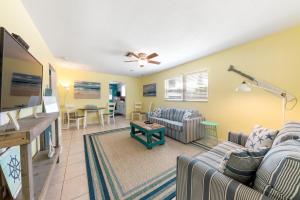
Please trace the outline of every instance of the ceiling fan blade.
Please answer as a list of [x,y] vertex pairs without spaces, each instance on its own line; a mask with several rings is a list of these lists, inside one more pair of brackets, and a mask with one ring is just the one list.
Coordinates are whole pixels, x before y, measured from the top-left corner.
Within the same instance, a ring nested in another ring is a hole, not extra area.
[[131,57],[132,56],[138,59],[139,57],[139,56],[132,52],[128,52],[124,55],[127,57]]
[[158,54],[157,53],[153,53],[149,55],[145,58],[150,59],[158,56]]
[[131,60],[129,61],[123,61],[126,62],[137,62],[137,60]]
[[155,61],[149,60],[148,63],[155,64],[159,65],[161,62],[157,61]]

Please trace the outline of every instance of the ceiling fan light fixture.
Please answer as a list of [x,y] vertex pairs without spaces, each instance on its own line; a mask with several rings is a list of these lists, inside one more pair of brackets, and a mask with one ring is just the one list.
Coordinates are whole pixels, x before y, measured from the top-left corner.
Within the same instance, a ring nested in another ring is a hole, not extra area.
[[138,62],[140,66],[145,66],[143,65],[147,64],[147,60],[145,59],[139,59]]

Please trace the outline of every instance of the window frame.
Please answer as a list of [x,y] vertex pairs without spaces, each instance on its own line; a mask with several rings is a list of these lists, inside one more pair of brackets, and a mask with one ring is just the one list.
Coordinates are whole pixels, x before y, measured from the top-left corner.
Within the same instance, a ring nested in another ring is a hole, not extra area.
[[[184,88],[183,83],[184,85],[183,75],[178,75],[180,76],[176,76],[166,79],[165,78],[165,83],[164,88],[165,86],[164,91],[164,96],[165,100],[176,101],[183,101],[184,98],[183,93]],[[180,98],[176,99],[170,98],[167,97],[166,84],[169,80],[176,79],[176,78],[180,78],[182,82],[182,89],[181,87],[182,91],[182,95],[180,96],[183,98],[178,99]]]
[[[208,102],[209,94],[209,70],[207,69],[201,69],[203,70],[198,70],[193,72],[185,73],[178,76],[175,76],[171,78],[165,79],[165,86],[164,90],[165,94],[165,100],[168,101],[175,101],[192,102]],[[196,74],[197,73],[207,73],[207,98],[203,99],[186,99],[186,93],[187,89],[186,80],[186,76],[194,74]],[[182,99],[177,99],[167,98],[166,95],[166,82],[169,80],[176,78],[177,77],[181,77],[182,79]]]

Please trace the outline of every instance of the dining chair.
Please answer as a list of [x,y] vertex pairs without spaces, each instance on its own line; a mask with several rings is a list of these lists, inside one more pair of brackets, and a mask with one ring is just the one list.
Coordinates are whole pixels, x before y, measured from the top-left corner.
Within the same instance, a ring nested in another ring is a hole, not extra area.
[[135,102],[134,105],[134,109],[131,115],[131,119],[134,120],[134,117],[137,116],[138,116],[138,117],[141,122],[142,118],[142,113],[141,115],[142,111],[142,103],[140,102]]
[[108,113],[105,113],[102,115],[107,116],[107,123],[110,124],[110,118],[114,118],[113,119],[115,125],[115,113],[116,103],[114,102],[109,102],[108,105]]
[[66,106],[65,109],[67,124],[67,129],[71,128],[70,127],[70,123],[74,121],[76,124],[77,130],[81,129],[80,128],[80,121],[82,121],[83,127],[84,128],[86,128],[86,123],[85,116],[78,115],[77,110],[75,107],[70,106]]
[[141,112],[142,117],[140,118],[142,118],[144,115],[147,121],[147,113],[152,111],[153,102],[150,102],[149,104],[148,111],[146,112]]

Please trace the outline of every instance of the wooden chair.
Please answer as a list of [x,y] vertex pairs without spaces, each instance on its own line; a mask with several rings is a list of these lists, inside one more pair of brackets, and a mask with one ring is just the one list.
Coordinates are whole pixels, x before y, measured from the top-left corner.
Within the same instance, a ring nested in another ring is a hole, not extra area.
[[140,102],[135,102],[134,105],[134,110],[131,115],[131,119],[134,120],[134,117],[137,116],[138,116],[138,117],[141,122],[142,118],[142,103]]
[[84,128],[86,128],[86,123],[85,116],[81,116],[77,114],[76,109],[75,107],[66,106],[66,112],[65,110],[67,121],[67,129],[69,129],[71,121],[75,121],[77,129],[78,131],[80,128],[80,121],[82,121],[83,127]]
[[107,116],[107,123],[110,124],[110,118],[114,118],[113,119],[115,125],[115,113],[116,103],[114,102],[109,102],[108,105],[108,113],[105,113],[102,115]]

